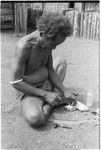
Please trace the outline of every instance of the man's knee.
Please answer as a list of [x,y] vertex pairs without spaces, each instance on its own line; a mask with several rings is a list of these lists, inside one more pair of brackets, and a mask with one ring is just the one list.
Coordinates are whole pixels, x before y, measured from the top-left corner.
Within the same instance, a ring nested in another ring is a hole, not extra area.
[[44,125],[46,120],[45,115],[42,113],[38,112],[34,112],[34,113],[29,111],[29,113],[28,111],[25,117],[25,118],[31,126],[39,127]]

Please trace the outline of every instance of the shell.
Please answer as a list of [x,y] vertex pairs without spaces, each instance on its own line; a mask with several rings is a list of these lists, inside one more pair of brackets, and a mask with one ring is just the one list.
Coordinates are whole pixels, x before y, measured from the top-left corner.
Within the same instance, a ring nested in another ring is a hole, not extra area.
[[88,107],[82,103],[78,101],[77,100],[76,109],[77,109],[81,111],[88,111],[89,109],[89,107]]

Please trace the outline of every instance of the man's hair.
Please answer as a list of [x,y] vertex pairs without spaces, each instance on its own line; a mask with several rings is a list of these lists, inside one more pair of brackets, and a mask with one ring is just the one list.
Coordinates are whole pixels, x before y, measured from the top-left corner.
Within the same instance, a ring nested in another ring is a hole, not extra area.
[[37,23],[37,29],[41,32],[39,33],[44,33],[45,38],[49,39],[53,39],[57,36],[58,32],[59,34],[66,37],[71,35],[73,31],[73,30],[68,18],[62,14],[57,13],[53,12],[47,12],[49,13],[44,13],[40,18]]

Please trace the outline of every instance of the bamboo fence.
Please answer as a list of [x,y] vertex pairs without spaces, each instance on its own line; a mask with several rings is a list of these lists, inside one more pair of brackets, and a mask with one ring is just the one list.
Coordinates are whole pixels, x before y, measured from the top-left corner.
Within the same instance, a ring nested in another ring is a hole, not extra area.
[[[22,4],[16,4],[15,7],[15,28],[16,34],[21,33],[21,32],[26,34],[27,22],[27,9],[28,7],[32,7],[34,11],[34,9],[40,9],[47,12],[48,11],[59,11],[63,13],[63,10],[66,10],[65,14],[69,19],[73,27],[73,36],[76,37],[80,37],[90,39],[99,40],[100,38],[100,18],[99,11],[90,10],[89,12],[84,12],[74,8],[75,9],[68,9],[68,3],[45,3],[43,7],[40,2],[39,4],[35,3],[29,4],[28,2],[27,7],[24,3]],[[87,9],[88,11],[88,8]]]
[[76,37],[81,37],[89,39],[92,39],[99,40],[100,36],[100,31],[99,33],[100,29],[99,30],[100,26],[100,22],[99,13],[97,12],[87,12],[83,13],[85,12],[71,11],[67,11],[65,15],[68,17],[73,27],[73,36]]
[[[99,40],[100,36],[99,34],[100,28],[99,30],[100,22],[99,11],[94,11],[99,9],[97,8],[99,8],[97,3],[87,3],[85,6],[85,12],[82,11],[78,9],[81,5],[82,7],[81,3],[75,3],[75,8],[70,10],[69,7],[69,3],[57,3],[53,2],[55,3],[44,3],[43,11],[48,12],[48,11],[55,12],[59,12],[63,13],[64,10],[66,10],[65,14],[69,19],[73,27],[74,33],[73,31],[73,36],[76,37],[83,37],[83,38]],[[37,8],[42,9],[42,6],[38,4],[33,3],[31,7],[33,7],[33,9]],[[79,6],[76,6],[77,5]]]

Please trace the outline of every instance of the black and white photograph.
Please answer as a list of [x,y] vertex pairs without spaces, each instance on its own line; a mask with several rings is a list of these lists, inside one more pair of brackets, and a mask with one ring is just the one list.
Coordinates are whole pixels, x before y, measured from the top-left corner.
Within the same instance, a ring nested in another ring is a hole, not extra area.
[[1,1],[0,5],[1,27],[0,33],[1,37],[1,115],[1,150],[100,150],[100,0],[92,1],[49,1],[36,1]]

